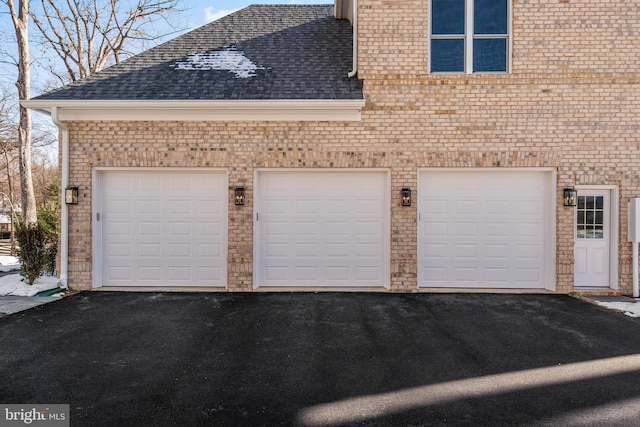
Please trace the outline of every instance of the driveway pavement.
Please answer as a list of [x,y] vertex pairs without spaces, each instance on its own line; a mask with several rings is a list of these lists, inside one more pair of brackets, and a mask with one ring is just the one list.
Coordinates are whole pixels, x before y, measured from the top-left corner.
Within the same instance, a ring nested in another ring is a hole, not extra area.
[[72,426],[332,426],[343,425],[388,426],[636,426],[640,415],[640,321],[575,298],[559,295],[284,293],[235,294],[199,293],[139,293],[85,292],[0,319],[0,403],[70,404]]

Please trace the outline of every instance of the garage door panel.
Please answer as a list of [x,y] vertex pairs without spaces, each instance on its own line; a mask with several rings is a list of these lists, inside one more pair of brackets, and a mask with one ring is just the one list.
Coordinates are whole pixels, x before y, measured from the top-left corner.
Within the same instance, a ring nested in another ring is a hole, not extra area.
[[[349,222],[342,220],[328,220],[324,222],[324,226],[325,232],[323,233],[327,236],[334,237],[336,236],[341,237],[351,234],[352,230],[350,229],[351,225]],[[317,224],[323,222],[319,220],[314,223]]]
[[379,238],[380,234],[380,229],[384,227],[382,220],[365,220],[367,219],[359,221],[355,224],[355,228],[352,228],[352,234],[354,231],[356,235],[364,239],[368,238],[373,239]]
[[171,221],[168,223],[167,232],[168,236],[170,237],[193,236],[194,234],[192,231],[193,224],[191,222],[181,221]]
[[112,266],[109,270],[109,277],[115,282],[128,281],[132,275],[131,268],[127,267]]
[[477,259],[479,255],[479,249],[477,244],[454,244],[454,252],[453,256],[457,258],[462,260],[467,259]]
[[549,201],[547,173],[528,171],[449,171],[421,171],[419,179],[419,207],[421,213],[419,227],[419,286],[426,287],[545,288],[547,235]]
[[477,216],[479,209],[479,201],[459,200],[455,204],[455,213],[459,215],[468,215],[473,217]]
[[540,269],[536,268],[517,268],[517,279],[521,282],[526,283],[535,284],[539,283],[542,278]]
[[424,223],[424,231],[426,235],[432,236],[436,236],[445,237],[449,235],[449,224],[445,221],[430,220]]
[[195,202],[196,206],[195,212],[196,211],[198,215],[206,216],[209,215],[216,215],[221,216],[223,213],[223,208],[227,204],[223,205],[223,201],[208,201],[200,200]]
[[476,222],[470,222],[461,220],[453,224],[454,232],[454,236],[457,238],[477,238],[479,235],[479,224]]
[[510,258],[513,254],[511,245],[507,244],[500,244],[488,243],[484,245],[484,255],[487,261],[497,261],[508,262]]
[[493,267],[489,267],[485,269],[485,276],[487,281],[495,283],[501,283],[505,285],[508,285],[510,274],[509,268],[503,267],[499,268]]
[[505,222],[498,222],[488,221],[484,223],[485,231],[486,229],[485,237],[489,239],[508,239],[512,233],[511,228],[509,223]]
[[163,228],[161,222],[142,221],[138,223],[137,234],[140,237],[145,238],[150,238],[157,239],[161,238]]
[[133,247],[129,244],[123,243],[111,243],[107,245],[107,256],[114,258],[122,257],[127,258],[131,257],[132,253],[131,248]]
[[384,251],[387,211],[385,191],[386,183],[386,172],[327,172],[306,171],[302,172],[263,172],[259,174],[257,205],[259,217],[257,224],[257,286],[381,286],[387,284],[385,274],[380,264],[388,263],[385,258],[388,254]]
[[508,201],[500,200],[486,200],[484,204],[485,212],[492,215],[508,215],[510,203]]
[[112,236],[122,236],[126,238],[132,234],[131,223],[123,221],[110,221],[105,227],[105,232]]
[[538,222],[529,222],[519,221],[514,224],[515,234],[516,238],[531,240],[529,239],[539,240],[541,235],[544,234],[543,225]]
[[373,242],[369,243],[358,243],[356,246],[356,257],[361,260],[372,260],[376,261],[380,259],[383,255],[379,242]]
[[149,257],[156,258],[161,256],[161,248],[159,243],[150,243],[146,244],[139,244],[137,247],[137,257]]
[[180,216],[180,215],[189,216],[193,215],[194,213],[191,205],[191,201],[187,199],[173,199],[166,202],[167,210],[168,214]]
[[365,281],[376,280],[381,274],[379,266],[371,266],[369,267],[360,267],[356,268],[356,281]]
[[108,286],[224,286],[226,278],[226,215],[227,191],[226,174],[221,172],[174,170],[132,170],[102,171],[102,205],[105,213],[100,225],[102,229],[102,270],[101,285]]
[[105,212],[110,215],[130,215],[132,212],[132,207],[135,206],[130,200],[120,200],[116,199],[111,201],[107,208]]

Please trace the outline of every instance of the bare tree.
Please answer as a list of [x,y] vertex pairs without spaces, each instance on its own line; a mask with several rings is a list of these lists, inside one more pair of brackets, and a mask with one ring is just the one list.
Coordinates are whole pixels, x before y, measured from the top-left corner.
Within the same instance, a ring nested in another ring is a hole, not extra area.
[[14,208],[16,200],[14,193],[14,177],[17,168],[14,165],[17,155],[17,127],[14,122],[10,119],[10,109],[8,105],[8,95],[4,91],[0,96],[0,150],[4,164],[0,164],[5,171],[6,175],[6,186],[4,182],[0,185],[1,207],[2,214],[6,214],[7,202],[9,206],[9,216],[11,224],[9,228],[11,244],[11,254],[15,254],[16,247],[14,230],[15,218],[16,213]]
[[[35,224],[37,220],[36,206],[31,169],[31,130],[32,126],[31,111],[20,105],[19,110],[18,143],[22,207],[22,219],[25,225]],[[30,81],[30,55],[28,31],[29,13],[29,0],[20,0],[16,9],[14,0],[2,0],[8,6],[16,36],[18,60],[18,77],[16,83],[19,99],[29,99],[31,86]]]
[[41,10],[31,12],[34,23],[38,29],[46,46],[54,51],[64,64],[64,71],[54,64],[49,67],[50,71],[64,83],[86,77],[113,63],[117,63],[137,50],[144,48],[145,43],[167,34],[154,34],[148,31],[156,26],[150,25],[159,20],[166,20],[170,12],[178,12],[177,6],[180,0],[39,0]]

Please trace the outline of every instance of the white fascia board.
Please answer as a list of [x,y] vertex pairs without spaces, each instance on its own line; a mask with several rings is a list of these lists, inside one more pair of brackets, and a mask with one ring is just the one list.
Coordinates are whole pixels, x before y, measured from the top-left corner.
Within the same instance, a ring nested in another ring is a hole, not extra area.
[[53,107],[57,107],[59,121],[360,121],[362,108],[366,105],[364,100],[236,100],[214,101],[154,101],[72,100],[24,100],[20,102],[24,107],[49,115]]

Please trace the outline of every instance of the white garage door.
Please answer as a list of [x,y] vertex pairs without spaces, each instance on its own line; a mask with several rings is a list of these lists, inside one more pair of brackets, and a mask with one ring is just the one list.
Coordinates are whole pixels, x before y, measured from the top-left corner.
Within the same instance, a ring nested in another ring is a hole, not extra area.
[[419,194],[420,221],[419,226],[419,286],[424,287],[517,288],[541,289],[552,286],[553,233],[554,229],[551,187],[552,172],[524,171],[455,171],[451,170],[435,171],[420,171]]
[[388,196],[388,173],[365,171],[358,172],[284,171],[259,173],[256,209],[257,249],[256,286],[334,286],[347,287],[370,286],[387,286],[389,281],[388,236],[389,211]]
[[98,213],[101,219],[95,223],[101,239],[100,250],[101,276],[97,280],[101,286],[192,286],[199,287],[222,286],[226,285],[226,259],[227,181],[225,172],[206,171],[152,170],[120,170],[100,172],[101,192]]

